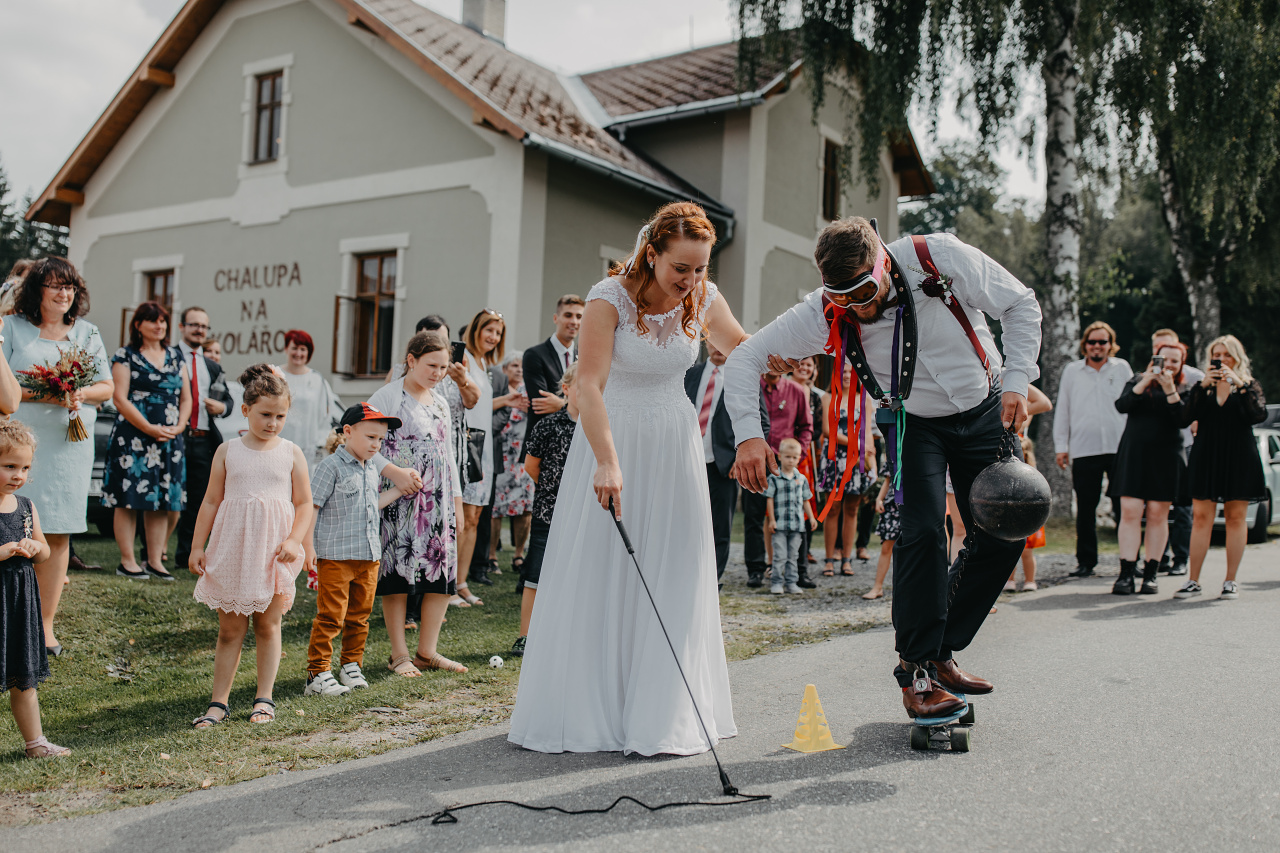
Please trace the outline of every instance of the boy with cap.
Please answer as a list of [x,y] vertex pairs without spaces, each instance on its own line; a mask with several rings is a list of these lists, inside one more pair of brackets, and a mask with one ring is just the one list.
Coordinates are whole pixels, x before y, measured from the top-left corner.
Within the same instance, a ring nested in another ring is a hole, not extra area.
[[[389,431],[401,427],[401,419],[385,415],[363,402],[345,410],[336,434],[328,443],[332,453],[317,464],[311,477],[313,503],[316,509],[305,547],[308,566],[315,569],[318,581],[317,606],[308,653],[308,674],[304,695],[337,696],[368,684],[361,671],[369,619],[375,595],[381,547],[380,510],[403,494],[398,488],[379,494],[380,474],[377,465],[372,463]],[[331,670],[333,639],[342,631],[341,669],[336,681]]]

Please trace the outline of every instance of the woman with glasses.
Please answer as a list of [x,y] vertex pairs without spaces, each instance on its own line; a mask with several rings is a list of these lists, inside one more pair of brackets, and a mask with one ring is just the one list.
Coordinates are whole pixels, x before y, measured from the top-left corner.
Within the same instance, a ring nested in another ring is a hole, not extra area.
[[1117,533],[1119,545],[1121,572],[1112,589],[1113,594],[1130,595],[1134,593],[1140,549],[1146,544],[1140,594],[1157,594],[1156,573],[1167,542],[1169,510],[1174,502],[1185,500],[1188,485],[1185,465],[1181,455],[1183,427],[1189,389],[1182,370],[1185,359],[1185,347],[1180,344],[1165,344],[1157,350],[1146,370],[1131,379],[1115,404],[1116,410],[1128,416],[1117,453],[1114,493],[1120,496],[1121,516]]
[[[1252,377],[1250,361],[1240,341],[1231,334],[1214,339],[1206,350],[1206,377],[1191,390],[1186,422],[1198,422],[1189,462],[1193,520],[1190,548],[1190,576],[1186,584],[1173,597],[1182,600],[1202,594],[1199,578],[1210,541],[1218,502],[1223,504],[1226,527],[1227,572],[1220,599],[1237,599],[1236,577],[1246,542],[1246,511],[1250,501],[1266,497],[1266,486],[1258,445],[1252,427],[1266,419],[1266,404],[1260,384]],[[1266,503],[1259,505],[1260,512],[1270,509]]]
[[[94,426],[99,405],[112,397],[114,387],[104,345],[97,326],[82,319],[90,307],[86,286],[75,268],[64,259],[50,257],[35,262],[22,281],[15,300],[15,312],[4,325],[3,354],[15,372],[57,362],[65,349],[83,347],[93,359],[99,381],[58,399],[36,397],[29,389],[22,389],[22,419],[35,433],[38,443],[25,493],[39,509],[41,524],[51,550],[50,558],[36,567],[46,647],[55,657],[63,652],[53,625],[68,568],[70,535],[87,531],[87,502],[94,457]],[[69,413],[77,411],[90,438],[82,441],[67,440]]]

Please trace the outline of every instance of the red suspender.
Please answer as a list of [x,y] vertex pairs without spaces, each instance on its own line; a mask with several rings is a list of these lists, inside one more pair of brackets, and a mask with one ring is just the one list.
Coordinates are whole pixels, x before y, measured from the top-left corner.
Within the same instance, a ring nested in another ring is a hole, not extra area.
[[926,275],[922,288],[927,295],[940,297],[959,322],[991,380],[991,369],[988,357],[962,307],[950,292],[950,280],[944,277],[933,262],[925,237],[916,235],[911,237],[913,247]]

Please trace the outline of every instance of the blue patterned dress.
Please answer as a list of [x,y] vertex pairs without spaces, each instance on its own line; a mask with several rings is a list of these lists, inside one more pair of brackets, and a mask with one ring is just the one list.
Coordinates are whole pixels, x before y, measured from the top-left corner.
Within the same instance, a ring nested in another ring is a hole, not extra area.
[[377,594],[455,594],[457,578],[456,525],[454,497],[462,495],[451,444],[451,424],[447,404],[441,394],[435,394],[432,405],[423,405],[403,390],[403,379],[383,387],[370,398],[369,405],[384,413],[400,418],[403,426],[388,434],[381,452],[391,464],[415,470],[422,476],[423,486],[419,492],[392,502],[382,512],[381,537],[382,551]]
[[[186,505],[184,447],[183,435],[166,442],[160,442],[140,431],[121,415],[117,415],[109,443],[104,475],[102,502],[104,506],[147,511],[181,511]],[[156,367],[138,350],[128,346],[118,350],[112,358],[112,364],[126,364],[130,370],[129,400],[149,423],[168,426],[178,425],[179,420],[184,361],[178,347],[166,347],[164,366]]]

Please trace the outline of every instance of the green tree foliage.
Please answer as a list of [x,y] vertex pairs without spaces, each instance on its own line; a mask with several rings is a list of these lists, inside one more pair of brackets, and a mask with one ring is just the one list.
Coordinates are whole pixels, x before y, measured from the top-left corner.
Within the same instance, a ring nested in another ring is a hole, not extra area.
[[29,195],[16,202],[12,197],[8,176],[0,161],[0,277],[5,276],[17,261],[24,258],[36,258],[50,255],[65,256],[67,252],[67,230],[42,224],[26,222],[23,215],[30,205],[31,199]]
[[[1114,4],[1115,31],[1093,68],[1088,87],[1099,107],[1098,117],[1112,111],[1119,119],[1119,150],[1130,164],[1156,162],[1162,207],[1182,283],[1187,292],[1199,347],[1218,334],[1220,319],[1219,295],[1230,278],[1233,263],[1264,216],[1262,199],[1280,156],[1280,3],[1275,0],[1141,0]],[[1104,150],[1109,150],[1110,125],[1102,121],[1093,128]]]

